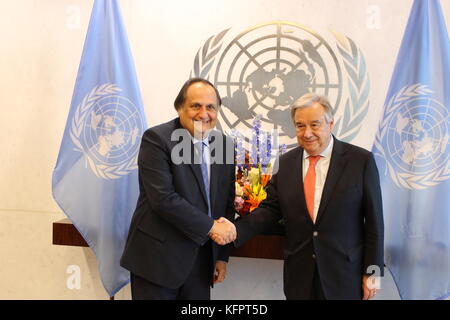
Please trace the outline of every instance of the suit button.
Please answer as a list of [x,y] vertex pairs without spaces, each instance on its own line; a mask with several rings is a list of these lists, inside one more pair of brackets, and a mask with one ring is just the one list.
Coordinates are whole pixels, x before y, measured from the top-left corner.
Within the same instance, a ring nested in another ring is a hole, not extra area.
[[313,253],[312,258],[315,259],[316,257],[315,253],[314,255]]
[[316,231],[314,231],[313,234],[314,237],[317,237],[318,236],[318,232]]

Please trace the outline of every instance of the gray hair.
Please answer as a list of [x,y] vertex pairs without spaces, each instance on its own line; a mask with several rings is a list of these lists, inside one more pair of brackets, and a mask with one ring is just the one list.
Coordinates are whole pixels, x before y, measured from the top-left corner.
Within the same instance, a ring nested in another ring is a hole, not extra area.
[[324,107],[325,111],[325,119],[329,124],[334,118],[334,111],[330,104],[329,100],[326,96],[314,93],[306,93],[294,102],[290,107],[291,111],[291,118],[295,123],[295,113],[297,109],[304,109],[309,107],[317,102]]

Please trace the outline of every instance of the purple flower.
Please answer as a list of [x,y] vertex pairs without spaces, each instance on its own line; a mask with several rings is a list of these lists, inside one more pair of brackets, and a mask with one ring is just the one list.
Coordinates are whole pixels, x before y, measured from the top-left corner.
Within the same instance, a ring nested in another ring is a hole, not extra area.
[[243,168],[242,167],[245,163],[245,148],[244,150],[242,141],[244,138],[241,133],[240,133],[235,129],[234,128],[231,132],[231,136],[234,140],[235,150],[236,163],[239,168]]
[[253,121],[252,132],[253,130],[252,137],[252,144],[251,163],[254,164],[258,164],[260,161],[260,143],[259,139],[261,124],[261,117],[260,115],[256,115]]
[[263,132],[262,137],[263,137],[262,142],[260,146],[261,162],[263,168],[267,167],[271,160],[271,138],[272,138],[271,134],[268,133],[270,132]]

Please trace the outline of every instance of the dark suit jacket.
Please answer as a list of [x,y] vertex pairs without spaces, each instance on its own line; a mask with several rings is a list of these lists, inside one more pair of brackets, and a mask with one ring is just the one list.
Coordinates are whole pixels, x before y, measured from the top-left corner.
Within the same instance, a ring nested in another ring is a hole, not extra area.
[[361,299],[362,285],[362,276],[370,265],[378,265],[383,275],[383,236],[384,232],[381,194],[378,171],[372,154],[363,149],[335,139],[329,168],[315,225],[311,220],[306,207],[302,178],[302,165],[303,149],[298,147],[280,157],[278,173],[273,176],[267,188],[268,196],[252,214],[245,217],[236,224],[238,237],[234,245],[239,246],[254,235],[262,232],[281,218],[285,220],[286,232],[286,243],[284,253],[284,291],[287,299],[309,299],[315,265],[317,266],[326,299]]
[[[213,224],[213,219],[223,216],[232,221],[234,217],[234,194],[235,168],[233,162],[226,165],[224,152],[222,164],[212,163],[210,169],[210,196],[212,218],[208,216],[206,195],[199,164],[175,164],[171,157],[172,151],[179,141],[171,141],[172,132],[181,127],[178,117],[171,121],[149,129],[143,135],[138,159],[140,196],[132,219],[126,244],[121,260],[121,266],[157,285],[170,288],[179,288],[188,276],[196,258],[199,249],[208,239],[208,233]],[[230,246],[220,247],[213,243],[213,263],[218,260],[228,261]],[[223,140],[223,146],[234,149],[233,142],[219,133]],[[183,129],[186,138],[190,139],[188,132]],[[193,160],[192,155],[180,154]],[[213,278],[213,274],[207,276]]]

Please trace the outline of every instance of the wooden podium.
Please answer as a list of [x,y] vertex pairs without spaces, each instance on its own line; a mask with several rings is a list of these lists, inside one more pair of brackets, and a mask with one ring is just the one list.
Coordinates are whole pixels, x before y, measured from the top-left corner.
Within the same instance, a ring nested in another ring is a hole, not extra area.
[[69,219],[66,218],[53,223],[53,239],[52,243],[55,245],[77,246],[84,247],[88,247],[88,245],[84,239]]
[[[284,235],[268,234],[266,235],[259,235],[254,237],[245,244],[239,248],[233,248],[230,256],[251,258],[274,259],[283,259]],[[81,235],[68,218],[53,222],[53,244],[56,245],[76,246],[83,247],[88,247],[88,245]]]

